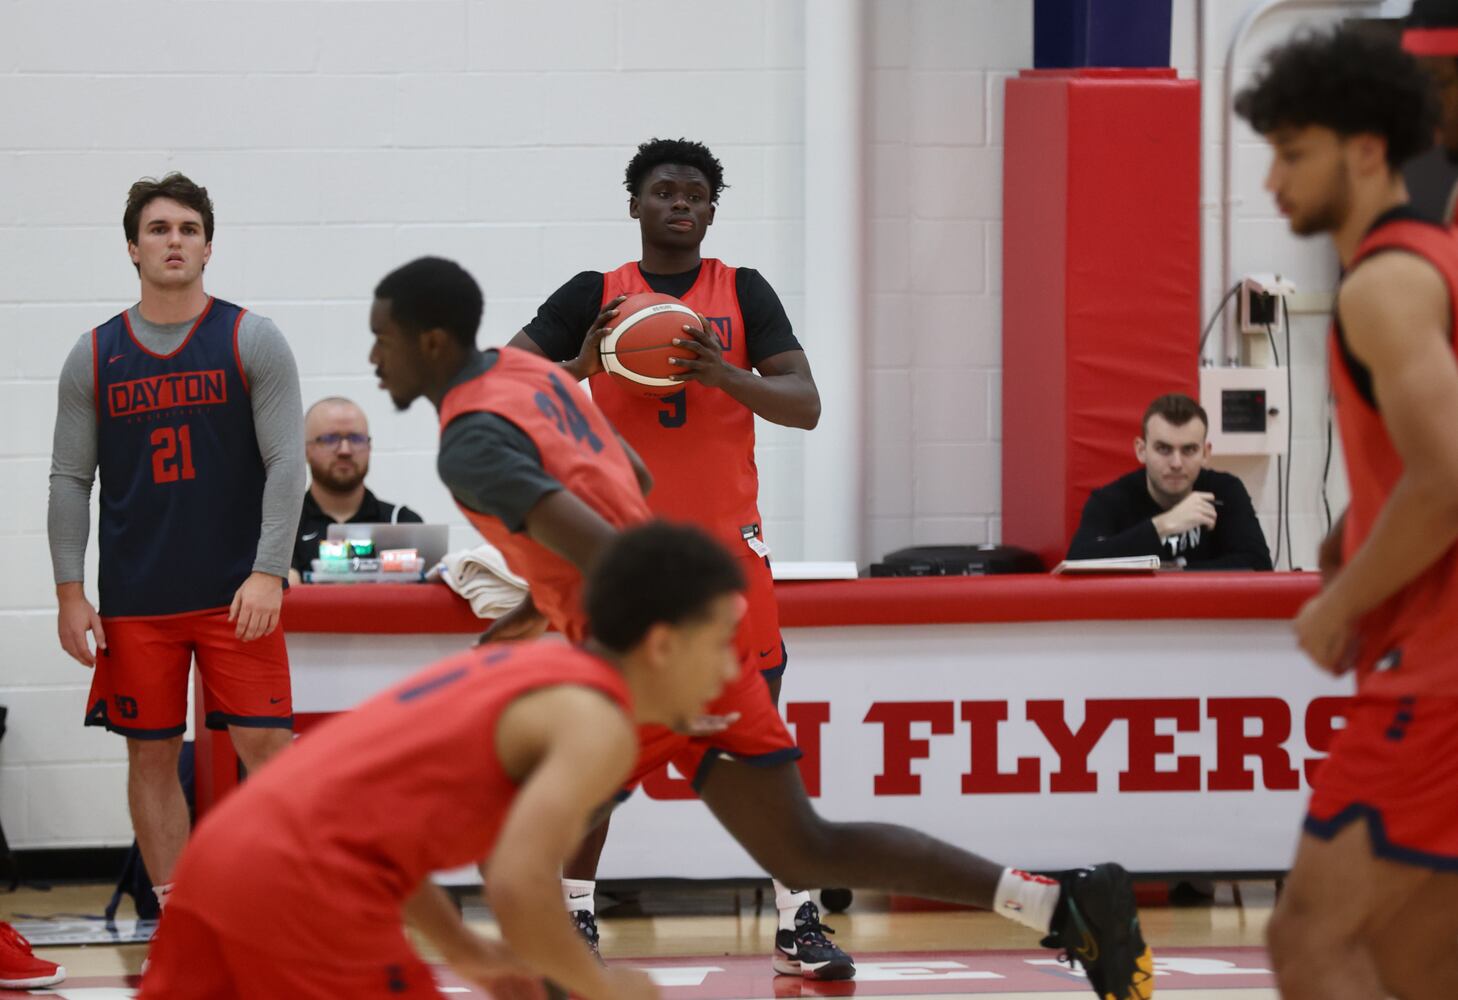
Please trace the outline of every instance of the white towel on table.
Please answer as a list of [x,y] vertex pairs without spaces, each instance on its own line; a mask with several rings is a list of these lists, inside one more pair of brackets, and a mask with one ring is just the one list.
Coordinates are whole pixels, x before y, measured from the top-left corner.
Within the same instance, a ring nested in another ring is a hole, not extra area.
[[475,548],[449,553],[427,575],[428,579],[439,578],[470,604],[474,614],[482,618],[495,619],[520,604],[528,590],[527,582],[509,569],[501,552],[491,544],[483,544]]

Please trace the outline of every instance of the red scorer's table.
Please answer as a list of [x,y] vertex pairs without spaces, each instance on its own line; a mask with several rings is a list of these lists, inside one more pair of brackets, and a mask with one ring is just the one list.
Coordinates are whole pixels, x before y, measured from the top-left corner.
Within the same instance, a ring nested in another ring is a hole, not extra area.
[[[776,586],[789,655],[781,707],[804,753],[800,772],[820,811],[836,819],[894,819],[1023,866],[1052,868],[1108,856],[1143,871],[1271,871],[1287,867],[1313,773],[1341,722],[1351,681],[1331,679],[1310,665],[1295,646],[1288,621],[1320,584],[1313,574],[1173,573],[1114,577],[1009,576],[782,582]],[[485,624],[443,585],[324,585],[291,589],[284,604],[299,730],[352,706],[431,661],[467,647]],[[603,864],[603,877],[751,877],[760,873],[694,798],[686,777],[665,770],[620,809]],[[203,810],[230,785],[237,768],[227,742],[199,728],[198,802]]]

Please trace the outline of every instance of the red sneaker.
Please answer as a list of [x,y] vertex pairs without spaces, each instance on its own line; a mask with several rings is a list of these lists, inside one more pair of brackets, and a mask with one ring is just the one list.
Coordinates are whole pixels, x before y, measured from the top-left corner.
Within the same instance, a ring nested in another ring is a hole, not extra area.
[[56,964],[34,956],[30,943],[8,923],[0,922],[0,988],[19,989],[54,985],[64,980],[66,974],[64,968]]

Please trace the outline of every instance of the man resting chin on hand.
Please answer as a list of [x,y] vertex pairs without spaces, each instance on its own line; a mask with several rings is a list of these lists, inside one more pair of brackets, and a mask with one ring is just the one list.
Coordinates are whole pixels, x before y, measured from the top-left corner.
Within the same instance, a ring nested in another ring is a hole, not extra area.
[[1153,555],[1189,569],[1272,570],[1269,551],[1249,496],[1238,477],[1204,467],[1212,451],[1207,439],[1208,418],[1203,408],[1187,395],[1171,394],[1156,399],[1145,412],[1141,436],[1134,440],[1134,451],[1142,467],[1093,492],[1084,506],[1080,523],[1067,555],[1068,560]]

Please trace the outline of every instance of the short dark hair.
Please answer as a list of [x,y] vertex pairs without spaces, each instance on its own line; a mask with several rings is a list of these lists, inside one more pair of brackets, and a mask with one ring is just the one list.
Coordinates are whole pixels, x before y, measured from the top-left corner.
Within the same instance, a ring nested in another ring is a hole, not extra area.
[[390,316],[413,334],[437,328],[445,330],[464,346],[473,347],[484,309],[483,293],[474,278],[456,262],[442,258],[426,256],[416,259],[392,271],[379,282],[374,292],[376,298],[390,301]]
[[1143,435],[1147,437],[1149,420],[1155,416],[1160,416],[1174,427],[1180,427],[1197,418],[1201,421],[1208,433],[1210,425],[1206,410],[1191,397],[1178,393],[1162,395],[1151,402],[1144,414],[1141,425]]
[[636,154],[627,165],[624,184],[631,196],[639,196],[644,182],[653,169],[664,164],[687,166],[700,170],[709,182],[712,203],[717,203],[721,192],[729,185],[724,184],[722,164],[704,144],[685,139],[667,139],[653,138],[639,145]]
[[149,203],[159,198],[170,199],[198,212],[202,217],[205,239],[210,243],[214,233],[214,209],[207,190],[179,172],[171,172],[159,179],[145,177],[132,184],[128,192],[123,221],[127,242],[134,244],[138,242],[141,213]]
[[1253,85],[1242,91],[1235,99],[1235,111],[1263,135],[1281,127],[1323,126],[1343,136],[1375,134],[1386,140],[1386,161],[1394,170],[1432,144],[1438,116],[1429,81],[1415,60],[1394,41],[1353,25],[1325,32],[1309,31],[1268,53]]
[[674,625],[706,616],[711,602],[727,593],[742,592],[747,584],[735,558],[722,546],[697,527],[653,521],[624,532],[611,544],[589,578],[584,599],[591,636],[611,650],[624,653],[639,643],[654,624]]

